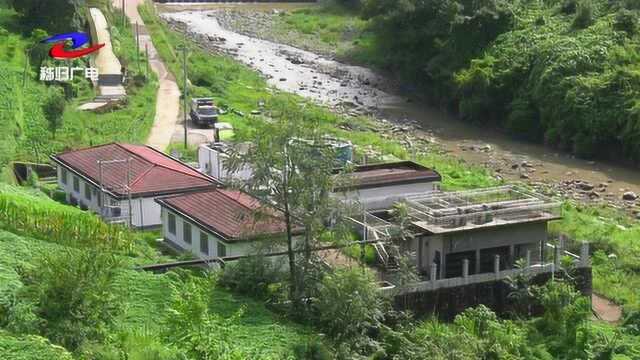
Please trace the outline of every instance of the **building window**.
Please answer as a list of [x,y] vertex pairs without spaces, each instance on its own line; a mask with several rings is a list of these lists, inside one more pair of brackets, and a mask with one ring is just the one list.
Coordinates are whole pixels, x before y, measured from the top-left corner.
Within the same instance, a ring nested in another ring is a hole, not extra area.
[[74,191],[79,193],[80,191],[80,185],[79,178],[74,176],[73,179],[73,189]]
[[61,182],[66,185],[68,181],[68,173],[66,169],[65,168],[61,168]]
[[90,201],[91,201],[92,197],[91,186],[89,184],[85,183],[85,198]]
[[170,234],[176,235],[176,218],[174,214],[170,213],[168,213],[168,230]]
[[191,226],[189,223],[185,222],[183,224],[183,236],[184,242],[186,242],[188,244],[192,244],[192,235]]
[[222,242],[218,241],[217,244],[217,256],[220,257],[226,257],[227,255],[226,251],[226,247]]
[[206,233],[202,232],[200,232],[200,249],[203,254],[208,255],[209,255],[209,251],[208,236]]

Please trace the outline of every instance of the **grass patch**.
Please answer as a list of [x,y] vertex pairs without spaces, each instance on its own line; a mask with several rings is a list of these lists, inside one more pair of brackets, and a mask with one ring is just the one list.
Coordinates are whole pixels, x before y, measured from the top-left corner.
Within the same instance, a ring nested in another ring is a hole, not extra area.
[[[116,337],[121,335],[141,332],[159,339],[162,332],[161,324],[170,316],[172,290],[174,285],[191,276],[200,276],[197,272],[183,271],[158,275],[151,273],[132,270],[134,261],[125,261],[122,268],[118,269],[112,291],[122,304],[122,311],[113,322],[110,332]],[[294,324],[277,316],[268,310],[261,302],[235,295],[220,287],[216,286],[211,294],[210,312],[225,318],[233,316],[240,308],[246,309],[233,330],[233,345],[248,354],[260,354],[260,358],[288,358],[293,346],[306,340],[312,335],[308,328]],[[66,248],[61,245],[16,235],[9,232],[0,230],[0,314],[11,305],[17,291],[23,286],[18,272],[21,268],[38,266],[34,261],[40,254],[53,254]],[[28,342],[37,340],[44,347],[47,343],[45,339],[30,335],[26,337],[0,332],[0,354],[5,345],[17,354],[24,356],[29,353],[28,347],[18,345],[22,341]],[[64,349],[57,347],[51,347],[64,355]]]
[[622,304],[627,312],[640,310],[640,298],[638,290],[640,286],[640,244],[638,240],[640,236],[640,224],[630,219],[627,215],[605,207],[586,207],[565,205],[562,212],[563,219],[551,223],[550,228],[553,234],[563,233],[569,235],[572,239],[589,242],[594,252],[593,261],[593,287],[596,292],[609,298],[617,303]]

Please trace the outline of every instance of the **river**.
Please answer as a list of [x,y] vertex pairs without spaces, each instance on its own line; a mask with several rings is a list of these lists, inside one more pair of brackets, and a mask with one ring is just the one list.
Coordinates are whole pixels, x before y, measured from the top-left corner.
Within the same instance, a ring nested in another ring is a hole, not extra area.
[[591,199],[629,207],[633,203],[620,201],[623,193],[630,191],[640,194],[640,170],[609,163],[578,159],[569,154],[539,145],[517,141],[494,129],[481,128],[461,121],[438,110],[425,105],[407,101],[405,97],[388,90],[388,80],[367,68],[343,64],[308,51],[244,35],[222,27],[217,20],[217,10],[163,12],[164,19],[187,24],[189,32],[205,35],[202,39],[263,74],[271,85],[281,90],[297,94],[345,112],[375,113],[378,117],[416,126],[418,131],[433,139],[442,149],[471,163],[486,166],[508,180],[524,180],[531,183],[543,182],[556,187],[576,198],[590,199],[588,193],[574,184],[589,183],[599,190],[596,195],[590,189]]

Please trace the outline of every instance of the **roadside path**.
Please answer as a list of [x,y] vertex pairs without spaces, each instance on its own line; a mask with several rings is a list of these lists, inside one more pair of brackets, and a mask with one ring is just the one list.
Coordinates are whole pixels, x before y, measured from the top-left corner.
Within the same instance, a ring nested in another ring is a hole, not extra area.
[[100,9],[96,8],[90,8],[90,12],[91,20],[95,28],[96,42],[105,44],[104,47],[97,52],[97,56],[92,60],[100,74],[96,83],[99,96],[93,100],[80,106],[79,110],[96,110],[109,105],[109,102],[116,102],[120,101],[126,97],[126,91],[121,81],[121,63],[114,53],[113,50],[109,25],[104,15]]
[[[138,23],[140,34],[140,49],[148,48],[149,56],[149,62],[152,70],[158,77],[159,81],[159,85],[156,102],[156,106],[154,123],[146,144],[164,152],[170,143],[178,122],[180,110],[180,91],[175,79],[162,61],[153,44],[150,36],[147,32],[142,19],[138,11],[138,6],[144,3],[144,0],[127,0],[126,5],[125,12],[129,20],[133,24]],[[121,9],[121,0],[113,0],[114,8]]]
[[622,312],[621,307],[613,303],[609,300],[594,293],[592,296],[592,307],[594,314],[597,319],[611,323],[617,323],[621,320],[622,316]]

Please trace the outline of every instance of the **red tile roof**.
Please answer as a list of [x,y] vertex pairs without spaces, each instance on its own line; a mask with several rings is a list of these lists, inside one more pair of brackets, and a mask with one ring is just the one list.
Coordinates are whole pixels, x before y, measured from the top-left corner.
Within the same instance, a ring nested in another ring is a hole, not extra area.
[[353,183],[345,187],[360,189],[405,184],[424,182],[436,182],[441,181],[441,176],[438,172],[411,161],[400,161],[398,162],[382,163],[356,166],[353,172],[347,174]]
[[182,215],[192,219],[200,225],[227,240],[240,240],[254,238],[261,235],[267,235],[280,234],[286,232],[286,225],[281,212],[264,205],[257,199],[245,193],[239,191],[223,189],[215,189],[206,191],[195,192],[156,199],[158,203]]
[[[130,180],[131,188],[131,195],[137,197],[146,195],[150,196],[164,194],[168,194],[217,185],[215,180],[180,162],[148,146],[114,143],[66,152],[52,156],[52,160],[70,169],[94,183],[99,184],[101,181],[99,161],[126,160],[122,162],[102,164],[102,185],[117,196],[126,196],[124,187]],[[131,159],[130,164],[125,161]]]

